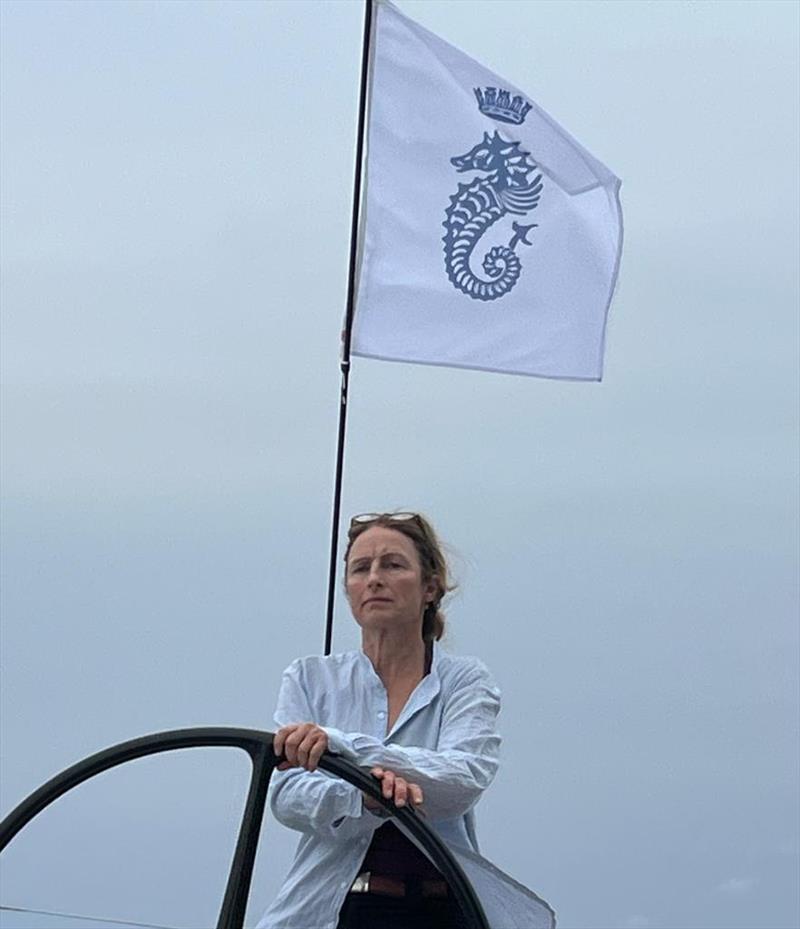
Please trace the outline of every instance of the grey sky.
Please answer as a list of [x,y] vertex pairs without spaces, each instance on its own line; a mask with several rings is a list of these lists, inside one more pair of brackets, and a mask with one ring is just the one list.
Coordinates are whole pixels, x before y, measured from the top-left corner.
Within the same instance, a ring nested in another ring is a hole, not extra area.
[[[797,400],[798,396],[798,6],[792,3],[401,2],[401,9],[523,89],[622,179],[626,232],[621,278],[609,325],[605,381],[597,386],[354,359],[343,512],[401,507],[425,510],[455,550],[460,589],[450,608],[449,648],[484,658],[503,687],[504,767],[477,810],[485,855],[551,901],[564,929],[787,929],[798,926]],[[293,657],[321,650],[338,389],[338,337],[344,304],[362,6],[357,2],[31,3],[2,3],[2,205],[3,407],[2,814],[62,767],[114,742],[166,728],[219,724],[269,728],[280,672]],[[88,784],[44,814],[5,852],[0,902],[190,927],[213,923],[246,785],[245,759],[210,750],[146,760]],[[254,922],[283,877],[295,839],[267,821],[248,920]],[[334,647],[357,647],[355,628],[340,600]],[[1,914],[6,929],[80,924]]]

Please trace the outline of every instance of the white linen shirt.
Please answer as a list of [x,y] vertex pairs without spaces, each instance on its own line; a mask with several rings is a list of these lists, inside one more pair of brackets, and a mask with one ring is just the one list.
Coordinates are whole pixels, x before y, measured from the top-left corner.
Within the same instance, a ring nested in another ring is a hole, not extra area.
[[[330,750],[363,767],[384,766],[422,787],[428,824],[446,841],[468,874],[495,929],[509,929],[517,923],[493,921],[494,900],[500,901],[503,921],[508,917],[507,894],[521,893],[526,905],[533,902],[535,911],[523,907],[521,929],[553,926],[552,911],[535,895],[513,881],[480,856],[475,831],[474,806],[497,772],[501,739],[495,728],[501,694],[485,665],[478,658],[449,656],[434,642],[431,669],[414,690],[392,728],[387,733],[388,695],[369,658],[361,651],[296,659],[284,672],[274,719],[277,727],[312,721],[327,731]],[[279,893],[258,924],[256,929],[335,929],[339,912],[367,851],[374,832],[384,821],[364,808],[360,789],[325,772],[294,768],[273,772],[269,789],[269,809],[282,824],[301,833],[294,860]]]

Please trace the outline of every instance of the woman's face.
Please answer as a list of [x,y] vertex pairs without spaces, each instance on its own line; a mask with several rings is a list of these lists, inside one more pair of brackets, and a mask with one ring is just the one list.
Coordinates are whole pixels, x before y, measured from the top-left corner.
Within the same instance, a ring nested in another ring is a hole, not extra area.
[[352,545],[346,567],[346,592],[355,619],[363,629],[381,629],[406,627],[410,636],[420,636],[422,612],[436,591],[433,582],[423,585],[420,562],[414,543],[401,532],[382,526],[375,526],[361,533]]

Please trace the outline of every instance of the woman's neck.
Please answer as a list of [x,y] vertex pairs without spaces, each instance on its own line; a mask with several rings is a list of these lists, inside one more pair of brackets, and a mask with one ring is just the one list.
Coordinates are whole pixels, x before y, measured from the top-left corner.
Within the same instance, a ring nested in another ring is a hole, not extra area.
[[420,681],[424,675],[426,654],[425,643],[421,637],[410,639],[393,635],[387,630],[362,630],[362,650],[368,657],[387,690],[395,683],[411,680]]

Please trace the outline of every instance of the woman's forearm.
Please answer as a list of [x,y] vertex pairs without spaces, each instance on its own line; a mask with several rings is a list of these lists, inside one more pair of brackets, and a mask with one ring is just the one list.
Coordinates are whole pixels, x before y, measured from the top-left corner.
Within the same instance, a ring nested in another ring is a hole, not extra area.
[[310,773],[302,769],[293,769],[285,772],[274,771],[270,787],[270,809],[278,821],[289,828],[302,832],[311,832],[328,837],[339,836],[344,837],[362,833],[375,827],[377,820],[365,813],[360,790],[346,782],[329,776],[321,772]]

